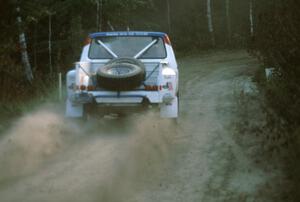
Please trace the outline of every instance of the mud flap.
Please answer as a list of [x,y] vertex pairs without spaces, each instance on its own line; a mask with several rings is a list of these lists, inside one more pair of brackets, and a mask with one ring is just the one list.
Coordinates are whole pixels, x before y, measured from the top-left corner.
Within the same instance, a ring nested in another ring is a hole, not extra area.
[[66,111],[65,116],[69,118],[79,118],[83,117],[84,110],[83,108],[83,104],[76,104],[76,105],[69,101],[71,100],[67,99],[66,104]]
[[166,104],[164,103],[160,105],[160,116],[163,118],[177,118],[178,116],[178,98],[176,97],[170,104]]

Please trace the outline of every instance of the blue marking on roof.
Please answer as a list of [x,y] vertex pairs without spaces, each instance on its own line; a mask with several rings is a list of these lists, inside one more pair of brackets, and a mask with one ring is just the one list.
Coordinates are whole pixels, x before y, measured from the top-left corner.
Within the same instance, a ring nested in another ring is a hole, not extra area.
[[101,37],[118,36],[148,36],[159,37],[163,37],[167,34],[166,33],[160,32],[150,32],[132,31],[121,31],[119,32],[102,32],[92,33],[88,36],[91,38]]

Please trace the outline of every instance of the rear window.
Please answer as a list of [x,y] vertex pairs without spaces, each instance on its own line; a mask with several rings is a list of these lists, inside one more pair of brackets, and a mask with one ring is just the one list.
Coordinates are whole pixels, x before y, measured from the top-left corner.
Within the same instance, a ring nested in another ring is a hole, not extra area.
[[93,39],[91,45],[90,44],[89,57],[91,59],[113,59],[113,53],[118,57],[134,57],[140,53],[139,59],[161,59],[166,58],[166,51],[164,43],[162,37],[136,36],[120,36],[118,37],[114,36],[110,37],[106,36],[104,37],[100,37]]

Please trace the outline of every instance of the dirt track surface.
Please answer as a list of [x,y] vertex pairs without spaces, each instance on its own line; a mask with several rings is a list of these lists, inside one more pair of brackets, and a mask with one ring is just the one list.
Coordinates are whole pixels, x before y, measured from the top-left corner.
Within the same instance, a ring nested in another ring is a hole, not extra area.
[[[266,188],[276,177],[280,176],[280,171],[263,169],[255,163],[252,156],[257,154],[257,143],[254,134],[243,137],[242,143],[247,141],[247,145],[241,143],[237,127],[241,117],[239,112],[244,110],[241,104],[241,96],[250,95],[254,97],[259,95],[251,79],[255,70],[258,66],[257,62],[242,51],[237,52],[220,52],[185,58],[180,61],[181,97],[180,104],[181,112],[180,125],[176,127],[167,121],[157,119],[156,114],[149,113],[133,115],[124,119],[115,119],[108,117],[99,121],[95,120],[87,124],[74,123],[64,120],[61,110],[56,107],[50,106],[41,107],[34,112],[23,117],[0,139],[0,202],[97,202],[151,202],[155,201],[180,202],[239,201],[243,202],[262,201],[274,201],[264,194]],[[251,102],[251,110],[257,112],[251,123],[257,127],[263,122],[264,117],[260,112],[259,103]]]

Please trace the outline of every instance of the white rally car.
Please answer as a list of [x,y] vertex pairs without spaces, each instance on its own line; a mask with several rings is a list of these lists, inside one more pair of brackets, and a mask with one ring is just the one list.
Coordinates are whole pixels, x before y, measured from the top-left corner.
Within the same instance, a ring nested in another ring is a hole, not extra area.
[[78,118],[83,117],[88,113],[97,111],[98,113],[130,108],[136,109],[141,106],[147,106],[147,108],[154,108],[148,106],[159,106],[160,116],[164,118],[178,118],[178,70],[174,52],[167,34],[159,32],[130,32],[101,32],[90,34],[87,43],[84,47],[81,56],[80,61],[76,62],[75,69],[70,70],[67,74],[66,81],[67,89],[66,112],[66,117]]

